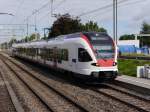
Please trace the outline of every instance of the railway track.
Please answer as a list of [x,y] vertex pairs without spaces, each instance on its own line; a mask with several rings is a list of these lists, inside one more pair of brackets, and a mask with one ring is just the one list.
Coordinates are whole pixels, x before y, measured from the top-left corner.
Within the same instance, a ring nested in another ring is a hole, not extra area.
[[19,106],[18,99],[16,99],[16,96],[9,83],[6,79],[6,78],[3,73],[4,72],[0,71],[0,106],[1,104],[0,112],[6,112],[10,111],[13,112],[17,112],[21,111],[19,112],[24,112],[20,105]]
[[[50,111],[54,112],[67,111],[84,112],[88,111],[86,109],[75,102],[71,100],[71,99],[57,91],[57,90],[50,86],[48,86],[39,79],[30,74],[30,72],[26,71],[22,68],[15,64],[10,61],[6,60],[2,60],[5,64],[19,79],[37,96],[46,106],[49,110]],[[26,80],[27,79],[29,80]]]
[[100,94],[104,94],[103,95],[111,98],[121,103],[125,103],[123,104],[130,106],[131,108],[135,108],[137,110],[141,112],[150,112],[150,100],[143,98],[137,95],[133,94],[130,93],[117,88],[107,84],[103,84],[104,88],[102,89],[103,88],[99,89],[94,89],[92,88],[90,89]]
[[[80,92],[80,94],[84,91],[79,92],[78,90],[78,96],[74,96],[77,98],[71,98],[71,94],[70,97],[67,92],[63,89],[63,85],[69,90],[67,91],[73,91],[70,89],[74,89],[74,93],[76,93],[75,90],[73,87],[69,87],[64,84],[63,84],[59,87],[61,88],[56,87],[56,86],[55,82],[53,85],[52,81],[53,82],[51,79],[51,84],[48,80],[50,79],[45,78],[41,78],[44,76],[41,76],[34,72],[26,69],[27,68],[12,60],[8,60],[12,63],[19,68],[20,66],[21,68],[21,69],[29,75],[29,74],[37,78],[42,80],[46,85],[47,86],[48,86],[52,85],[54,89],[61,93],[61,94],[66,95],[74,102],[75,102],[83,108],[85,109],[82,111],[92,111],[90,112],[98,111],[96,112],[100,111],[104,112],[109,110],[109,111],[116,112],[126,111],[143,112],[149,112],[150,110],[149,106],[150,108],[149,100],[146,100],[142,98],[139,96],[129,93],[126,91],[121,90],[111,86],[112,85],[108,85],[104,84],[105,88],[102,88],[86,87],[85,86],[83,87],[87,89],[83,92],[85,92],[81,99],[78,98],[78,97]],[[96,101],[97,107],[93,107],[89,105],[92,105],[92,99],[93,101],[96,97],[99,101],[101,97],[99,96],[104,96],[101,98],[105,99],[105,97],[109,99],[108,100],[112,99],[114,101],[112,101],[112,105],[115,105],[113,108],[108,105],[110,104],[108,102],[102,103],[105,101],[103,100],[102,99],[101,104],[98,104]],[[88,101],[90,101],[88,106],[83,104]],[[115,109],[114,107],[116,106],[117,107],[118,105],[119,110]],[[85,96],[89,96],[88,95],[90,94],[90,100],[87,100],[89,98]],[[118,104],[117,106],[114,103],[113,102],[119,102]],[[124,106],[122,110],[120,105],[124,105]],[[104,107],[100,107],[102,106],[102,104],[105,104]],[[128,110],[128,108],[131,108],[131,110]],[[108,110],[108,106],[111,108],[109,109]],[[125,108],[126,106],[127,110],[125,110]],[[86,101],[85,99],[83,98],[86,98]],[[85,100],[85,102],[82,101]],[[59,89],[61,90],[58,90]],[[73,95],[73,92],[72,93]],[[98,106],[99,105],[101,106]]]

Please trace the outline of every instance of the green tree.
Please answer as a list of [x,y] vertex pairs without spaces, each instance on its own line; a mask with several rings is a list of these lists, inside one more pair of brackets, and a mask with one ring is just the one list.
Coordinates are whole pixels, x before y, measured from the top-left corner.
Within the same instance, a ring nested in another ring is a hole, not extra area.
[[[140,33],[143,34],[150,34],[150,24],[149,24],[145,22],[143,22]],[[140,39],[140,43],[141,45],[139,46],[149,46],[150,48],[150,37],[138,37],[139,41]]]
[[80,19],[78,17],[74,18],[73,18],[68,14],[63,14],[65,15],[60,15],[58,19],[54,22],[51,28],[51,30],[48,37],[50,38],[60,35],[72,33],[77,32],[79,32],[81,29]]
[[[138,37],[138,38],[140,41],[140,45],[141,47],[146,46],[150,47],[150,37]],[[145,22],[143,22],[141,29],[140,34],[150,34],[150,24],[149,24]],[[132,33],[132,35],[124,34],[126,35],[122,35],[120,38],[120,40],[131,40],[135,39],[135,37]]]
[[135,39],[135,35],[133,34],[129,35],[125,34],[125,35],[120,36],[119,40],[134,40]]
[[142,27],[140,33],[143,34],[150,34],[150,25],[148,23],[144,22],[143,21]]
[[107,32],[107,30],[101,27],[101,29],[96,22],[90,21],[84,25],[82,25],[82,31],[89,31],[102,32]]
[[27,35],[24,39],[25,42],[28,42],[29,38]]
[[1,44],[1,49],[8,49],[8,44],[9,43],[5,42]]
[[40,34],[38,33],[33,33],[33,35],[32,33],[30,37],[26,37],[25,40],[25,41],[29,41],[36,40],[40,39]]
[[51,28],[51,32],[50,30],[48,38],[52,38],[56,36],[61,35],[73,33],[78,32],[82,32],[86,31],[86,32],[90,31],[101,32],[107,32],[106,29],[99,27],[97,23],[92,21],[87,22],[89,23],[82,24],[80,19],[78,17],[72,18],[69,14],[65,14],[63,15],[59,15],[58,19],[55,21]]
[[8,47],[11,47],[12,45],[13,44],[17,42],[18,41],[14,38],[12,38],[8,43]]

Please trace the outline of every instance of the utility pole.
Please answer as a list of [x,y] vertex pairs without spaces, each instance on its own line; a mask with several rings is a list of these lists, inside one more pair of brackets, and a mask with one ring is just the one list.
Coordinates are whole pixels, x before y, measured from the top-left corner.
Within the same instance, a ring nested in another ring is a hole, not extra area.
[[44,38],[46,38],[46,29],[49,33],[51,29],[49,28],[44,28]]
[[51,16],[53,16],[53,0],[51,0]]
[[53,6],[54,0],[50,0],[51,2],[51,17],[59,18],[58,17],[60,16],[58,14],[54,14],[53,11]]
[[37,29],[37,16],[38,10],[34,10],[32,14],[36,15],[34,16],[34,20],[35,30],[36,33]]
[[118,9],[117,4],[118,6],[117,0],[113,0],[113,34],[114,40],[117,46],[118,37],[117,39],[118,35],[118,11],[117,7]]
[[29,34],[29,22],[28,24],[29,20],[27,17],[27,38]]
[[38,40],[37,35],[37,14],[39,11],[38,10],[34,10],[32,14],[36,15],[34,17],[35,30],[35,35],[36,37],[35,36],[36,40]]

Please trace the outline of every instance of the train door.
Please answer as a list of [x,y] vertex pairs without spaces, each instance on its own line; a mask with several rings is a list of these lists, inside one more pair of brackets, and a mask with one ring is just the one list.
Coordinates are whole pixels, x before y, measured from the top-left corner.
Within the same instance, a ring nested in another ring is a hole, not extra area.
[[73,72],[76,72],[77,66],[77,59],[78,61],[77,54],[77,47],[76,46],[72,44],[70,48],[69,47],[70,51],[69,55],[70,59],[70,64]]
[[83,73],[85,72],[83,71],[90,69],[92,59],[88,52],[85,48],[78,48],[78,54],[77,67],[77,71],[82,74]]

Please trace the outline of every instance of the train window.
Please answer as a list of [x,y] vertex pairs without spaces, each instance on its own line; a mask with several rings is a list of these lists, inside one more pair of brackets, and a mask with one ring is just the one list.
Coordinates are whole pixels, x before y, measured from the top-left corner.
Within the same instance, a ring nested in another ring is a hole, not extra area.
[[36,48],[36,56],[40,55],[39,54],[39,50],[40,49]]
[[82,48],[78,48],[78,58],[79,62],[87,62],[92,61],[92,59],[88,52],[86,52],[88,51]]
[[49,56],[51,62],[53,58],[53,49],[49,49]]
[[61,63],[62,60],[61,55],[62,51],[61,53],[61,49],[57,49],[57,59],[58,63]]
[[65,61],[69,60],[67,58],[67,54],[68,56],[66,49],[62,49],[61,52],[61,59],[63,60],[67,60]]
[[49,49],[44,49],[46,50],[42,49],[44,50],[43,53],[45,54],[42,54],[46,57],[44,58],[49,61],[50,59]]
[[46,57],[46,49],[45,48],[41,48],[40,51],[40,53],[41,59],[45,59]]
[[62,59],[66,61],[68,61],[68,56],[69,54],[67,49],[63,49],[62,54]]

